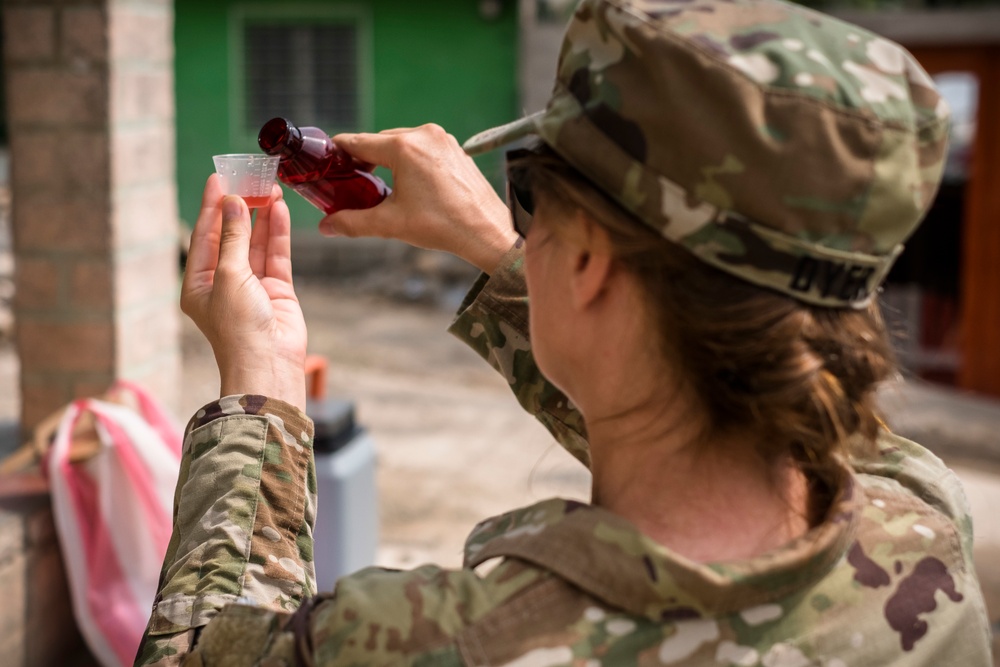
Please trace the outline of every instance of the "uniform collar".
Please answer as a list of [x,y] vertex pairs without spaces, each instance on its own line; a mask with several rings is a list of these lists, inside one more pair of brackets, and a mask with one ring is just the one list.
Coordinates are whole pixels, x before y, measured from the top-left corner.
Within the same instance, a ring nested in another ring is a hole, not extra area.
[[607,604],[656,621],[718,616],[774,602],[821,579],[846,553],[856,534],[862,490],[847,470],[823,523],[785,546],[749,560],[703,564],[690,561],[645,536],[632,523],[600,507],[563,499],[551,499],[486,520],[474,529],[465,545],[465,567],[474,567],[494,557],[513,557],[528,561],[550,571]]

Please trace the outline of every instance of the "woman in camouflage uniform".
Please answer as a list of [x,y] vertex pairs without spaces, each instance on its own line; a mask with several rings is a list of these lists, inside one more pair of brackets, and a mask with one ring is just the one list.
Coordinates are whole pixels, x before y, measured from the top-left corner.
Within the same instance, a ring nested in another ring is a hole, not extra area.
[[972,562],[971,523],[959,483],[934,455],[884,429],[874,410],[874,389],[894,371],[873,296],[934,195],[944,159],[948,112],[925,72],[899,47],[853,26],[774,0],[583,0],[567,30],[553,94],[546,111],[471,139],[464,148],[473,154],[534,134],[538,146],[509,154],[510,213],[453,139],[436,127],[336,137],[350,153],[394,170],[395,193],[375,210],[341,212],[320,223],[325,233],[389,236],[455,253],[484,270],[451,328],[508,379],[519,401],[594,473],[592,505],[554,499],[483,521],[468,538],[465,569],[363,570],[317,597],[312,572],[311,425],[303,415],[305,334],[290,278],[287,210],[277,194],[250,234],[247,209],[210,179],[190,255],[182,305],[214,343],[225,397],[198,412],[187,432],[174,535],[138,664],[400,664],[539,665],[658,664],[767,666],[988,665],[989,633]]

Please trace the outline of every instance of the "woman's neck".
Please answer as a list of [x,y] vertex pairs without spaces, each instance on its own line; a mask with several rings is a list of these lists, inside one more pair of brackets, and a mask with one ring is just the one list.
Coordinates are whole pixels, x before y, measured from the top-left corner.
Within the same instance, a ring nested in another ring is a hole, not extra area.
[[677,362],[666,359],[658,342],[658,323],[651,317],[640,281],[626,270],[610,272],[599,295],[585,302],[566,297],[557,328],[551,316],[538,321],[532,315],[532,332],[545,338],[543,370],[572,400],[586,419],[593,475],[592,501],[635,523],[646,535],[694,561],[717,561],[743,559],[769,551],[808,531],[809,490],[806,478],[789,457],[769,466],[758,453],[759,434],[748,432],[706,436],[708,417],[694,390],[683,382]]
[[641,407],[587,419],[593,470],[593,502],[631,521],[646,535],[689,559],[700,562],[742,560],[771,551],[808,531],[809,490],[806,478],[790,457],[768,466],[755,449],[755,442],[735,436],[710,439],[703,437],[698,420],[680,395],[667,404],[648,402],[648,410]]

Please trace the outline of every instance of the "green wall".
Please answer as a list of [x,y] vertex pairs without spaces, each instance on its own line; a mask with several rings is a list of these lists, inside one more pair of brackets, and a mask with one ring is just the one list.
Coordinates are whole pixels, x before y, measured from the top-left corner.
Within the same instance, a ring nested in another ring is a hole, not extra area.
[[[427,3],[408,0],[358,0],[342,4],[368,8],[372,19],[371,68],[373,76],[370,126],[356,129],[368,131],[438,122],[461,141],[482,129],[510,121],[519,114],[516,87],[517,22],[514,2],[505,2],[501,17],[489,21],[480,17],[477,0],[436,0]],[[213,170],[211,155],[259,149],[231,135],[229,124],[231,110],[229,71],[230,14],[242,7],[262,4],[233,1],[175,0],[177,139],[177,173],[180,214],[189,225],[196,219],[203,183]],[[312,228],[323,215],[286,189],[295,229]],[[498,188],[503,180],[500,153],[480,158],[479,165]],[[299,0],[294,7],[339,5],[338,0]],[[291,5],[277,0],[263,5],[276,9]]]

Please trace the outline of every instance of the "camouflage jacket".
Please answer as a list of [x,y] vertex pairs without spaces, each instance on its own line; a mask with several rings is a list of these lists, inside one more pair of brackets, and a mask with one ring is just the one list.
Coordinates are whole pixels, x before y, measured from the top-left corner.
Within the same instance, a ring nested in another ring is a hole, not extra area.
[[[436,665],[583,666],[635,664],[789,667],[852,667],[894,665],[991,665],[987,621],[972,562],[972,525],[962,490],[955,476],[926,449],[888,433],[879,438],[877,459],[855,463],[821,526],[779,550],[742,562],[700,564],[685,560],[647,538],[626,520],[595,506],[555,498],[484,521],[470,534],[461,571],[425,566],[408,572],[369,568],[340,580],[334,592],[313,596],[310,527],[315,506],[309,423],[290,406],[253,397],[232,397],[201,411],[188,428],[180,481],[175,530],[154,609],[137,665]],[[517,397],[578,459],[587,462],[586,434],[579,417],[565,399],[539,376],[530,355],[520,249],[515,247],[492,278],[482,277],[468,297],[451,329],[507,377]]]

